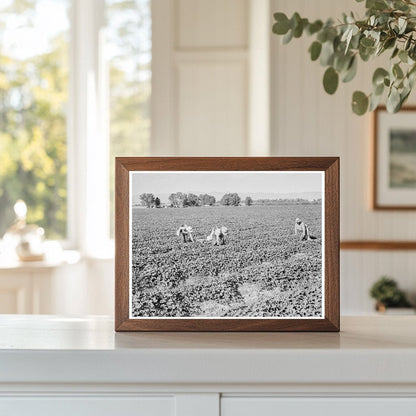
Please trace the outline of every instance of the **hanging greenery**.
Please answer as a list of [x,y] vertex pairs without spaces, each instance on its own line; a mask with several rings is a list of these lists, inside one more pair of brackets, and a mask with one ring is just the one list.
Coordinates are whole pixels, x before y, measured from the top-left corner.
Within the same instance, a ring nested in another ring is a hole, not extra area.
[[[392,113],[398,112],[414,87],[416,72],[416,0],[366,0],[365,5],[366,9],[365,18],[359,19],[352,12],[348,15],[344,13],[341,20],[336,22],[332,19],[325,21],[317,20],[312,22],[296,13],[289,19],[284,13],[274,13],[273,33],[283,36],[283,44],[287,44],[294,38],[299,38],[305,34],[315,37],[309,48],[309,53],[312,61],[319,60],[321,65],[326,67],[323,78],[323,87],[328,94],[334,94],[338,87],[339,81],[348,82],[354,78],[357,72],[357,64],[359,59],[365,62],[376,56],[384,54],[390,54],[390,63],[386,68],[382,67],[375,69],[372,80],[372,90],[369,94],[359,91],[355,91],[352,96],[352,109],[355,114],[362,115],[369,111],[373,111],[385,95],[387,110]],[[365,0],[356,0],[359,4]]]

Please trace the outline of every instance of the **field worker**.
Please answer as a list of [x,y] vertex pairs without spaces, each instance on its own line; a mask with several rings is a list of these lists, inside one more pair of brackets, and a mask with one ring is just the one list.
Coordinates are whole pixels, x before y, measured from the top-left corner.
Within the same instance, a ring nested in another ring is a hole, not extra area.
[[185,224],[181,226],[180,226],[178,230],[176,232],[177,236],[182,236],[183,238],[183,242],[186,243],[189,239],[189,242],[194,242],[193,235],[192,236],[193,231],[192,227]]
[[228,231],[227,227],[223,226],[219,228],[213,228],[210,234],[207,238],[207,241],[212,241],[213,245],[224,245],[225,243],[225,237],[228,232]]
[[301,240],[313,240],[317,238],[311,235],[310,235],[308,227],[300,218],[296,218],[295,223],[295,234],[296,236],[299,230],[301,235],[300,241]]

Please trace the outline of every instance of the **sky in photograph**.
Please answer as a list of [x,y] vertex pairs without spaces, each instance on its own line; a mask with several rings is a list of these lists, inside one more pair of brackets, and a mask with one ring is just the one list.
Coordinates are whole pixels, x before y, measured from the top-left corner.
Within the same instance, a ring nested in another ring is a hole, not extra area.
[[132,189],[133,203],[138,202],[138,196],[143,193],[152,193],[166,203],[169,195],[175,192],[193,193],[197,195],[207,193],[219,198],[225,193],[236,192],[243,198],[249,195],[254,199],[299,198],[312,199],[321,198],[323,176],[323,172],[133,172],[132,177]]

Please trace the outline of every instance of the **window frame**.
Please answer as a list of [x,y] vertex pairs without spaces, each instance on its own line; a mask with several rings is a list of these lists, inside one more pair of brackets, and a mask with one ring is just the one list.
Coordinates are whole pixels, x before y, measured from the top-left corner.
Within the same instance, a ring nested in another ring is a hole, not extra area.
[[114,244],[109,235],[109,185],[108,78],[104,52],[105,42],[105,15],[106,7],[105,0],[72,0],[70,22],[70,55],[69,104],[67,118],[67,163],[68,169],[67,186],[68,190],[67,233],[67,240],[62,241],[64,248],[71,248],[79,250],[83,256],[103,258],[114,257]]

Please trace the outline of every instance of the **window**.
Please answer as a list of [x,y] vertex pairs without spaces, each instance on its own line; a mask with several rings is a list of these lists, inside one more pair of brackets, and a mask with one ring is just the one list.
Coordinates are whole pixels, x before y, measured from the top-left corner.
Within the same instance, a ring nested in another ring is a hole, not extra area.
[[73,247],[80,248],[85,252],[113,235],[114,199],[114,156],[147,155],[149,151],[150,134],[151,58],[151,0],[2,0],[0,7],[0,238],[13,220],[13,206],[17,199],[24,199],[28,206],[28,222],[37,224],[45,228],[47,238],[64,240],[68,239]]
[[107,22],[107,43],[106,48],[109,72],[110,132],[110,204],[111,236],[113,236],[114,200],[114,157],[119,156],[143,156],[149,154],[150,140],[150,106],[151,84],[151,9],[150,0],[107,0],[106,14]]
[[35,1],[3,0],[0,7],[0,214],[0,237],[14,219],[13,206],[17,199],[24,199],[28,206],[28,221],[43,226],[49,238],[65,238],[67,227],[67,198],[66,185],[67,153],[66,116],[68,97],[69,0],[39,0]]

